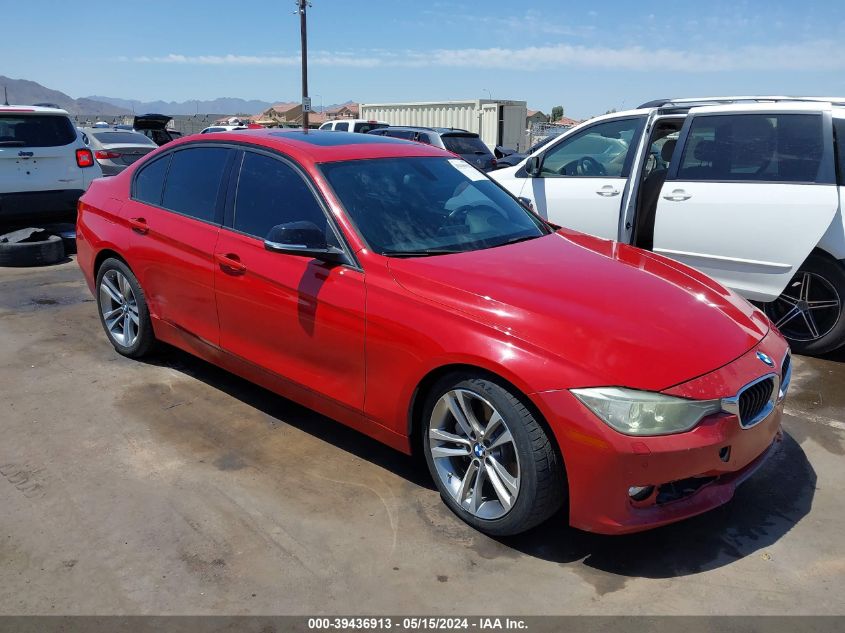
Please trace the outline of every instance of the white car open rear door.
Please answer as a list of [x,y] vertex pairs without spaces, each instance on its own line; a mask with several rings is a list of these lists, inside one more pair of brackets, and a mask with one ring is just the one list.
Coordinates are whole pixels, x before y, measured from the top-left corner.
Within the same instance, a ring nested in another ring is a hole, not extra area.
[[654,234],[654,251],[693,266],[750,299],[770,301],[778,297],[831,224],[839,205],[836,179],[830,104],[783,102],[692,108],[680,136],[678,147],[658,201]]

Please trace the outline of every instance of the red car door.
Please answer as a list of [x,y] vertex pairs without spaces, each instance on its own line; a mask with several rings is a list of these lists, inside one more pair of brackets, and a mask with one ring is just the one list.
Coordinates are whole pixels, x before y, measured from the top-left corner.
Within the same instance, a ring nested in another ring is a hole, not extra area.
[[213,289],[214,249],[220,229],[226,176],[229,162],[234,159],[235,150],[223,147],[190,146],[166,155],[144,166],[135,177],[132,194],[124,214],[132,229],[130,244],[130,264],[142,285],[153,315],[212,345],[219,344],[219,329]]
[[309,257],[272,252],[265,248],[264,240],[273,226],[290,222],[310,221],[327,231],[327,240],[339,246],[335,230],[311,184],[293,164],[277,156],[257,151],[245,151],[236,161],[237,185],[232,195],[226,225],[220,232],[216,248],[215,288],[220,326],[220,346],[225,350],[311,391],[328,397],[337,404],[360,413],[363,407],[364,381],[365,288],[363,271],[352,267],[322,262]]

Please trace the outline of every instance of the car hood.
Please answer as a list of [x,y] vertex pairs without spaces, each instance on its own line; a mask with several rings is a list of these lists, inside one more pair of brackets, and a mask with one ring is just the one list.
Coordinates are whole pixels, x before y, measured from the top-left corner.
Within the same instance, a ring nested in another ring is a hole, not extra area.
[[608,385],[660,391],[718,369],[753,348],[769,332],[769,319],[745,300],[704,275],[670,259],[628,246],[563,229],[553,234],[524,242],[479,251],[423,258],[391,259],[389,265],[393,278],[408,291],[458,311],[557,356],[581,370],[582,383],[562,385],[568,387]]

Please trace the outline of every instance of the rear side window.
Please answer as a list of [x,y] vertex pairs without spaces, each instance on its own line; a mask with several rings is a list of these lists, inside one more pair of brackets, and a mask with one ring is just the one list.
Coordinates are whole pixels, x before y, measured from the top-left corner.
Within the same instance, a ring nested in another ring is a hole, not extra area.
[[334,131],[348,131],[349,129],[349,123],[347,122],[344,122],[340,123],[336,123],[334,129]]
[[489,154],[490,151],[477,135],[442,135],[441,137],[446,149],[457,154]]
[[[298,221],[310,221],[329,234],[327,219],[314,195],[301,176],[295,169],[283,161],[261,154],[246,152],[242,164],[236,194],[233,226],[236,230],[262,239],[266,238],[273,226]],[[328,239],[330,244],[335,240]]]
[[692,122],[677,176],[678,180],[696,181],[797,182],[809,183],[830,182],[831,175],[823,163],[824,145],[823,118],[817,114],[744,114],[730,115],[697,116]]
[[138,201],[157,206],[161,206],[161,201],[165,178],[170,161],[171,155],[169,154],[161,158],[154,160],[140,169],[135,179],[133,197]]
[[0,147],[48,147],[65,146],[75,141],[77,137],[77,132],[70,120],[66,116],[48,115],[28,115],[0,114]]
[[216,222],[216,211],[218,194],[222,184],[223,176],[230,153],[229,149],[218,147],[197,147],[178,151],[173,153],[162,200],[162,207],[206,222]]

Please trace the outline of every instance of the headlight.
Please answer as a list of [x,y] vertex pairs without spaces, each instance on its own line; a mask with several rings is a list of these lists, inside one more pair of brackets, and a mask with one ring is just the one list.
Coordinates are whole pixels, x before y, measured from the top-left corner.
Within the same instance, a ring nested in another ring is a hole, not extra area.
[[603,421],[616,430],[626,435],[646,436],[661,435],[685,432],[695,427],[702,418],[720,412],[722,408],[720,400],[691,400],[650,392],[608,387],[600,388],[572,389],[572,393]]

